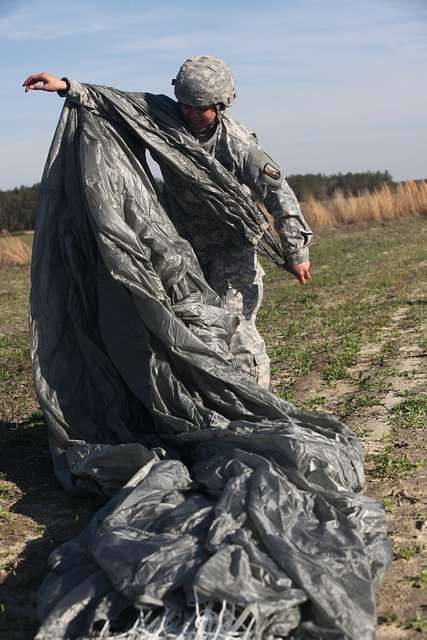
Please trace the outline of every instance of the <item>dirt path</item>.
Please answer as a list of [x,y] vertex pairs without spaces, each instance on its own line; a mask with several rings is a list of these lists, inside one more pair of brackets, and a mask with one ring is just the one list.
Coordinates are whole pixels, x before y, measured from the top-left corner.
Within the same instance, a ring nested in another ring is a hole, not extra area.
[[346,379],[331,385],[326,384],[317,373],[312,373],[294,386],[295,397],[303,402],[307,400],[308,393],[320,398],[323,408],[344,417],[362,440],[366,454],[367,494],[383,502],[387,512],[389,532],[394,554],[391,566],[380,588],[378,600],[379,624],[376,640],[412,640],[427,636],[427,452],[425,438],[427,399],[427,322],[415,327],[408,317],[413,305],[425,305],[427,301],[419,293],[405,306],[399,307],[393,315],[389,324],[383,328],[377,341],[363,346],[355,365],[349,368]]

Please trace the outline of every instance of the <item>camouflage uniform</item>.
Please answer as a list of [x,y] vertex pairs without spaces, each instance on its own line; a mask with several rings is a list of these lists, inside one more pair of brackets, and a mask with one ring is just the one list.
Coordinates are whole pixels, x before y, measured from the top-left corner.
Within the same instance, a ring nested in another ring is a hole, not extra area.
[[[167,210],[179,233],[191,242],[210,286],[219,294],[225,304],[239,316],[240,322],[232,341],[231,348],[240,361],[243,369],[253,375],[261,387],[268,388],[270,383],[270,363],[266,352],[265,343],[255,327],[256,315],[262,300],[264,272],[253,249],[244,244],[238,246],[230,240],[226,230],[209,218],[209,207],[204,212],[199,202],[173,172],[162,166],[164,185],[164,195],[167,202]],[[282,243],[284,258],[289,265],[297,264],[308,260],[308,246],[312,233],[302,215],[296,198],[275,162],[258,145],[255,134],[219,110],[218,116],[212,127],[198,135],[199,142],[208,153],[212,155],[246,187],[248,196],[262,202],[273,217],[275,226]],[[89,108],[96,107],[82,84],[69,80],[70,87],[66,94],[68,98]]]

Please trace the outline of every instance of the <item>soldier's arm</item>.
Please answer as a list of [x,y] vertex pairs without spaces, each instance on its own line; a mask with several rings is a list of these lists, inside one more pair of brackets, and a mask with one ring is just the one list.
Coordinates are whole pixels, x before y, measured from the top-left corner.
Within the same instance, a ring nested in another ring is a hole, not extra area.
[[[275,228],[280,238],[286,263],[301,283],[309,279],[309,253],[308,246],[313,234],[302,213],[295,195],[285,179],[279,166],[257,145],[253,145],[249,150],[245,160],[243,175],[243,181],[251,190],[255,197],[261,201],[273,218]],[[298,265],[304,265],[300,269]]]
[[97,108],[97,104],[95,102],[91,97],[87,89],[84,85],[77,81],[66,78],[67,86],[65,90],[57,92],[60,97],[65,97],[75,103],[85,107],[92,110]]
[[33,74],[27,77],[23,84],[26,93],[30,91],[37,90],[51,92],[55,92],[62,97],[66,97],[75,103],[83,106],[89,109],[96,109],[96,105],[85,86],[78,82],[64,78],[60,79],[45,72],[42,72],[37,74]]

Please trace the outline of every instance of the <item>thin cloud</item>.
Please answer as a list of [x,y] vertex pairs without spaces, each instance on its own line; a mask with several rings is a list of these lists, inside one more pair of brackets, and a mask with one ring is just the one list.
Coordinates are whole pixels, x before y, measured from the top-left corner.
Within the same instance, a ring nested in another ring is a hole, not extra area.
[[132,42],[128,42],[114,46],[110,50],[114,53],[129,53],[143,51],[179,51],[186,48],[198,39],[192,34],[173,35],[139,39]]
[[0,16],[3,15],[7,15],[23,5],[22,4],[26,0],[2,0],[2,1],[0,5]]
[[[110,26],[105,24],[97,25],[92,25],[68,28],[64,29],[54,25],[40,27],[27,32],[22,30],[8,30],[7,37],[12,40],[51,40],[72,37],[78,35],[86,35],[105,32],[109,31],[113,29],[113,25]],[[2,33],[2,26],[0,23],[0,33]]]
[[90,23],[83,21],[79,24],[69,16],[69,22],[67,25],[67,20],[62,19],[58,21],[46,23],[42,22],[37,23],[33,19],[33,13],[27,8],[22,8],[13,14],[0,18],[0,35],[10,40],[18,40],[20,41],[68,38],[78,35],[98,33],[112,30],[115,26],[114,22],[108,23],[99,21]]
[[118,36],[132,28],[140,28],[151,24],[160,25],[167,19],[178,20],[189,20],[191,12],[179,9],[165,10],[167,9],[146,10],[140,8],[124,11],[121,6],[114,4],[109,7],[108,2],[101,5],[97,2],[90,4],[80,2],[66,3],[47,1],[35,0],[29,4],[23,6],[21,1],[14,4],[9,3],[7,12],[0,11],[0,35],[11,40],[50,40],[74,37],[80,35],[101,34],[107,32],[115,32]]
[[74,37],[80,35],[104,33],[115,30],[121,24],[125,25],[132,22],[131,16],[116,15],[112,12],[104,11],[100,12],[100,7],[93,4],[92,6],[81,2],[66,3],[35,0],[24,5],[20,2],[14,5],[17,10],[0,18],[0,35],[10,40],[49,40]]
[[[262,60],[270,59],[268,67],[274,71],[274,66],[282,64],[293,56],[315,55],[312,66],[316,67],[319,59],[336,56],[336,49],[348,51],[353,48],[353,54],[358,60],[369,59],[375,52],[388,51],[395,55],[400,51],[413,52],[414,56],[427,52],[427,41],[425,37],[425,25],[414,17],[401,18],[381,14],[374,5],[369,15],[364,14],[355,16],[353,12],[345,11],[337,15],[334,11],[325,12],[319,25],[319,5],[312,5],[317,7],[317,11],[307,11],[303,16],[290,14],[286,7],[281,11],[277,9],[273,23],[270,16],[256,9],[247,9],[244,14],[235,9],[229,10],[227,24],[214,15],[209,21],[209,29],[198,28],[205,22],[197,14],[193,16],[187,33],[175,33],[178,21],[173,13],[157,24],[153,23],[149,37],[138,27],[138,35],[133,35],[132,24],[126,42],[114,40],[109,43],[109,52],[113,54],[135,53],[149,51],[166,57],[170,54],[192,50],[198,52],[214,46],[216,51],[228,51],[227,61],[235,58],[237,52],[250,48],[254,51],[262,51]],[[252,55],[247,63],[251,66],[258,65],[260,60]],[[324,2],[324,9],[335,6],[329,2]],[[299,65],[291,65],[299,69]]]

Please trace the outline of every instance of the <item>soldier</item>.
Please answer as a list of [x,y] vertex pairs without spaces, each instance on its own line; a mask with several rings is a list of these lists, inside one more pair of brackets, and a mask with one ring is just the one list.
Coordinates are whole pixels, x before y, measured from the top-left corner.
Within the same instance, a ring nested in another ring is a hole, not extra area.
[[[282,174],[280,167],[258,145],[255,134],[227,115],[224,110],[233,103],[236,97],[233,78],[227,65],[220,59],[210,56],[195,56],[185,61],[172,83],[185,126],[207,152],[211,154],[246,187],[248,196],[264,206],[271,214],[283,248],[284,263],[302,285],[310,279],[310,265],[307,246],[312,236],[312,232],[303,217],[297,200]],[[232,339],[231,349],[241,363],[242,369],[253,375],[261,387],[270,388],[270,362],[265,349],[265,343],[255,327],[256,315],[261,303],[263,290],[263,272],[254,248],[245,245],[237,246],[225,229],[209,218],[208,211],[204,213],[190,191],[183,186],[178,177],[166,168],[162,167],[166,208],[179,233],[192,244],[209,284],[222,299],[226,306],[239,316],[240,323]],[[38,90],[56,92],[89,109],[96,108],[84,85],[66,78],[59,79],[44,72],[30,75],[23,84],[25,91]]]

